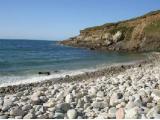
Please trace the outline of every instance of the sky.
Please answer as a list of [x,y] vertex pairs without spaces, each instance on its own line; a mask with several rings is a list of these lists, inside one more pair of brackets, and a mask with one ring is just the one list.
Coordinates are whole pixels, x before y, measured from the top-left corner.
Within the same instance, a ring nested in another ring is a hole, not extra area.
[[87,27],[90,27],[110,22],[116,22],[122,20],[129,19],[134,17],[139,16],[151,11],[160,9],[160,0],[0,0],[0,38],[13,39],[30,39],[53,40],[63,40],[74,36],[79,34],[79,31]]

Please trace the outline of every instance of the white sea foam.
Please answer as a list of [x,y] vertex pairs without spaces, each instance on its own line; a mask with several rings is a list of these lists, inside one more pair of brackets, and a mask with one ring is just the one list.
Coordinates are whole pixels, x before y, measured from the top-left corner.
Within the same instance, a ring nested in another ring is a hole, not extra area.
[[96,67],[97,68],[83,69],[68,71],[62,71],[59,73],[54,73],[48,76],[42,75],[34,75],[18,76],[6,76],[0,77],[0,87],[5,87],[11,85],[16,85],[23,84],[32,83],[39,82],[47,80],[49,80],[53,79],[53,80],[57,78],[62,78],[66,76],[67,75],[73,76],[75,75],[82,74],[86,72],[92,72],[96,71],[100,69],[103,69],[107,67],[114,66],[118,66],[123,64],[124,65],[134,64],[138,62],[142,61],[144,60],[137,60],[128,62],[123,63],[125,62],[119,63],[103,64],[102,64]]
[[71,76],[81,74],[87,72],[95,71],[95,69],[82,69],[80,70],[68,71],[64,71],[60,73],[54,73],[48,76],[42,75],[34,75],[18,76],[4,76],[2,77],[1,75],[0,80],[0,87],[5,87],[11,85],[25,84],[30,83],[39,82],[43,81],[48,80],[59,78],[62,78],[66,76],[66,75],[70,75]]

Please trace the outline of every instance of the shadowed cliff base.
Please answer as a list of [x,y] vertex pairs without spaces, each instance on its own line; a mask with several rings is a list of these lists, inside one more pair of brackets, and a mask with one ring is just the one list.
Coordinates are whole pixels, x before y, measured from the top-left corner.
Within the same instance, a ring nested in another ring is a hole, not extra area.
[[81,47],[88,48],[92,50],[99,49],[110,51],[136,51],[140,52],[145,51],[159,51],[160,47],[160,10],[156,11],[154,11],[146,14],[142,16],[128,20],[122,21],[115,23],[108,23],[101,26],[90,27],[80,31],[80,35],[76,36],[60,42],[60,44],[77,47]]

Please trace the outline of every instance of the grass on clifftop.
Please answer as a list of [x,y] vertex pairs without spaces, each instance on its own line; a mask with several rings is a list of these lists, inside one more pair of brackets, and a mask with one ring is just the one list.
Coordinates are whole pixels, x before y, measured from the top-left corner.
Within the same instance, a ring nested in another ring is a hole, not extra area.
[[160,35],[160,20],[156,21],[155,21],[146,26],[144,30],[147,35],[159,35],[160,37],[159,33]]
[[148,16],[155,15],[160,13],[160,10],[156,10],[158,11],[152,11],[142,16],[137,17],[130,19],[122,21],[120,21],[113,23],[108,23],[98,26],[90,27],[83,30],[80,31],[93,31],[103,29],[107,27],[116,26],[117,26],[121,23],[124,23],[136,20],[144,18]]

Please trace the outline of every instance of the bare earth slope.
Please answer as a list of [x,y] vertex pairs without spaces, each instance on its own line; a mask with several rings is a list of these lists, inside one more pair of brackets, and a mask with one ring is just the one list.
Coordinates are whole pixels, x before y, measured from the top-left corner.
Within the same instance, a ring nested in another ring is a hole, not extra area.
[[97,26],[85,29],[80,31],[80,35],[71,38],[67,40],[65,40],[59,43],[61,44],[78,47],[83,47],[93,49],[100,49],[112,51],[148,51],[159,50],[160,46],[160,10],[152,12],[151,12],[140,17],[124,21],[116,22],[118,23],[111,23],[105,24],[101,26]]

